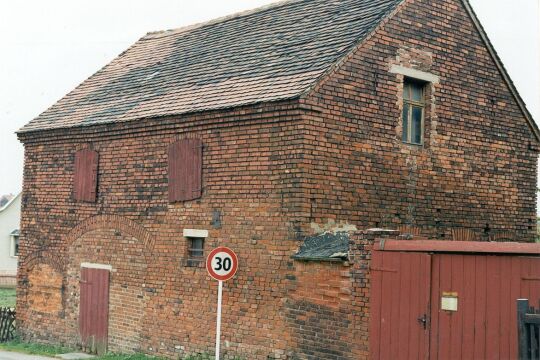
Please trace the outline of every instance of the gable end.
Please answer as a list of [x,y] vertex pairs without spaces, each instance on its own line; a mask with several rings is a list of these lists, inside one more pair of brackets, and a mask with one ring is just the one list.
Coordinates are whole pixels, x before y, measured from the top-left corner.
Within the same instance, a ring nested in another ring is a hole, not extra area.
[[[540,143],[540,130],[532,117],[519,93],[515,87],[500,58],[495,50],[474,11],[467,0],[460,0],[464,7],[487,50],[489,54],[506,84],[527,122],[528,126],[533,134],[537,142]],[[363,38],[344,55],[339,59],[326,71],[308,88],[303,92],[300,98],[304,98],[308,96],[323,84],[325,81],[339,70],[343,64],[349,60],[367,40],[371,38],[377,30],[383,27],[394,15],[398,13],[401,9],[409,0],[404,0],[385,14],[378,23],[371,28]]]
[[532,133],[534,134],[536,141],[540,143],[540,130],[537,125],[512,81],[503,64],[476,15],[474,11],[467,0],[461,0],[462,3],[473,23],[487,49],[497,68],[503,78],[515,100],[527,121]]

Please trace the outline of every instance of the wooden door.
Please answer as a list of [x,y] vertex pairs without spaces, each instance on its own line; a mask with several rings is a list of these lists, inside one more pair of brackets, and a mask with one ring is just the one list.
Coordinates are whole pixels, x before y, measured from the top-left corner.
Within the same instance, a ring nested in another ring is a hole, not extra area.
[[370,354],[372,359],[427,359],[429,352],[429,327],[431,262],[430,255],[425,253],[373,251],[370,271],[371,277],[370,318]]
[[107,348],[108,330],[109,274],[109,270],[83,267],[81,270],[80,293],[79,320],[79,328],[83,349],[88,352],[95,353],[99,355],[106,353]]
[[[516,359],[518,355],[517,344],[517,330],[516,299],[526,298],[536,305],[540,299],[540,259],[535,257],[483,255],[437,254],[433,256],[432,274],[430,360],[458,359]],[[442,297],[446,299],[455,297],[456,309],[443,308]]]

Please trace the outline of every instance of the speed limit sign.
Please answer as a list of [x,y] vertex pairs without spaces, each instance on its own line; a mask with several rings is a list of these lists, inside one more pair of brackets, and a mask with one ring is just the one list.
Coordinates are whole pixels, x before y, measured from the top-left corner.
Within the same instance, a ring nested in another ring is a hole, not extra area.
[[211,277],[217,280],[222,281],[226,281],[234,276],[238,267],[238,260],[236,254],[230,249],[226,247],[218,247],[211,251],[207,258],[206,265],[207,270]]
[[210,276],[218,281],[218,297],[217,310],[216,333],[216,338],[215,359],[219,360],[220,358],[221,317],[222,307],[222,301],[223,281],[227,281],[235,275],[238,267],[238,259],[234,251],[226,247],[218,247],[211,251],[206,260],[206,268]]

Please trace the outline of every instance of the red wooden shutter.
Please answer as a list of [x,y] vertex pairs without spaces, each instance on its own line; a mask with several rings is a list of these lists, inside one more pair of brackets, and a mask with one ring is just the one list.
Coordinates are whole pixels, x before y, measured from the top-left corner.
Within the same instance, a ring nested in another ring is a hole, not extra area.
[[194,200],[201,197],[202,191],[202,143],[200,139],[183,139],[169,145],[168,162],[169,167],[168,172],[169,202]]
[[76,152],[75,156],[73,193],[74,199],[79,201],[94,202],[96,201],[97,184],[98,160],[98,152],[90,149],[84,149]]

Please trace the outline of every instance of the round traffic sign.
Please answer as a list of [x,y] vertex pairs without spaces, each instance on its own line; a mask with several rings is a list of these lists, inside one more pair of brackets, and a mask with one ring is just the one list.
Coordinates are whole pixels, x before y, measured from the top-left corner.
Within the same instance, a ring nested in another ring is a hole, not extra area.
[[238,259],[235,253],[230,249],[226,247],[219,247],[212,250],[208,256],[206,262],[206,268],[211,277],[215,279],[220,281],[224,281],[228,280],[234,276],[237,270],[238,266]]

